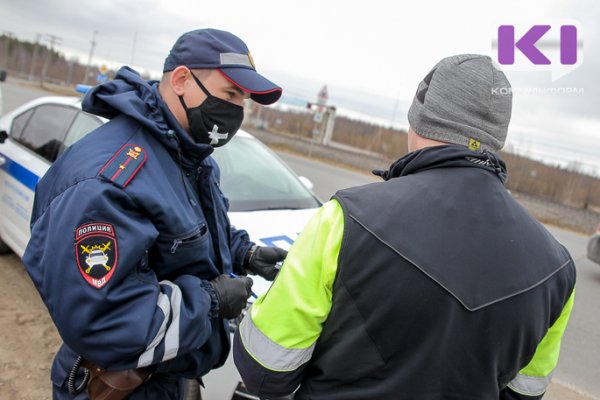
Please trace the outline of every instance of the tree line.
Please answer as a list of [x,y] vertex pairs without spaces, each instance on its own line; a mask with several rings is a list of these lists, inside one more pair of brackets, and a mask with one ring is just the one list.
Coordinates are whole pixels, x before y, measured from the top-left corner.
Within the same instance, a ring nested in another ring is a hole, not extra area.
[[[507,163],[509,174],[507,185],[510,190],[531,195],[540,198],[578,208],[600,212],[600,179],[585,174],[575,169],[564,168],[556,165],[547,165],[524,156],[505,151],[500,154]],[[4,34],[0,38],[0,67],[25,79],[56,84],[68,87],[84,81],[86,66],[79,63],[78,59],[68,59],[62,54],[43,43],[24,41]],[[391,162],[407,153],[407,133],[403,131],[337,115],[332,135],[332,141],[382,155],[382,159]],[[323,135],[326,118],[321,122],[315,122],[313,114],[299,111],[283,111],[273,107],[261,107],[260,112],[261,126],[274,133],[283,133],[309,139],[314,139],[315,128],[319,131],[318,136]],[[94,74],[98,73],[98,66],[88,69]],[[115,71],[108,71],[109,80]]]
[[[507,164],[508,172],[507,188],[512,191],[529,195],[539,198],[577,208],[600,212],[600,179],[575,170],[557,165],[550,165],[507,151],[501,151],[500,155]],[[388,164],[408,153],[407,132],[337,115],[331,139],[336,142],[379,154]],[[323,131],[319,123],[314,121],[313,113],[299,111],[283,111],[276,108],[256,106],[261,108],[260,112],[261,126],[271,132],[297,136],[311,140],[319,140],[319,136],[314,138],[313,131]],[[253,116],[259,114],[253,110]]]

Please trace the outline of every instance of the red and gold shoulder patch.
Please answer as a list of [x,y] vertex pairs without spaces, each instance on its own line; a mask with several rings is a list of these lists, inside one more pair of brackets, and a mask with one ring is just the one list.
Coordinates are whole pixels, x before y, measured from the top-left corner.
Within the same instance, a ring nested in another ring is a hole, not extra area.
[[77,227],[75,231],[75,250],[78,267],[80,272],[85,280],[92,286],[98,289],[103,287],[112,277],[117,267],[118,257],[118,249],[114,227],[110,224],[99,222],[92,222],[87,224]]
[[102,169],[99,173],[99,176],[103,177],[117,186],[125,188],[139,171],[147,159],[147,154],[142,148],[134,144],[127,144],[120,148]]

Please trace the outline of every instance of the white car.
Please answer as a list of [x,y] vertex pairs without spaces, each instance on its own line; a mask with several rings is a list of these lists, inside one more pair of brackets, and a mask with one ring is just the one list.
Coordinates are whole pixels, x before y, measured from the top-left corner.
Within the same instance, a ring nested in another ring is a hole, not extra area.
[[100,118],[80,111],[80,97],[41,97],[25,104],[0,118],[0,192],[0,252],[6,252],[12,249],[17,255],[22,256],[30,235],[30,221],[35,187],[38,181],[46,172],[50,166],[67,147],[92,130],[105,122]]
[[600,265],[600,226],[599,224],[594,234],[590,238],[587,245],[587,258],[596,263]]
[[[30,235],[30,220],[33,203],[35,186],[51,165],[70,145],[106,121],[98,117],[81,111],[80,97],[42,97],[29,102],[0,118],[0,254],[11,250],[22,257]],[[313,186],[307,178],[299,177],[276,155],[252,135],[240,130],[227,145],[216,149],[213,155],[221,169],[221,189],[230,201],[229,217],[234,226],[247,230],[252,240],[260,245],[289,248],[307,221],[321,204],[311,190]],[[243,392],[243,386],[230,356],[225,366],[208,374],[204,379],[203,399],[227,400],[241,398],[255,398]],[[253,291],[259,295],[269,290],[269,282],[254,276]],[[102,254],[90,254],[89,267],[102,263]],[[190,385],[193,392],[198,386]]]

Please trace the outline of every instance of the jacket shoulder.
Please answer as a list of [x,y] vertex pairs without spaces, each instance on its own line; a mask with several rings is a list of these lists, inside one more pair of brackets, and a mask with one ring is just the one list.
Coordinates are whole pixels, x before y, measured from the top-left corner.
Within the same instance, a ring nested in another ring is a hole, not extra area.
[[147,153],[142,146],[135,143],[126,143],[120,147],[103,167],[97,175],[119,187],[124,188],[131,182],[141,169],[148,159]]
[[133,119],[126,116],[121,116],[110,121],[85,137],[79,145],[80,154],[83,148],[95,148],[95,154],[89,157],[96,159],[90,170],[96,178],[109,182],[122,189],[126,187],[138,174],[149,157],[147,150],[150,146],[142,126]]
[[[119,122],[115,119],[99,127],[69,147],[62,156],[58,158],[40,180],[36,188],[36,200],[41,209],[45,209],[50,201],[70,187],[76,185],[80,182],[91,179],[96,179],[104,181],[111,180],[115,173],[107,178],[100,177],[100,173],[111,164],[111,160],[116,161],[116,157],[127,144],[132,144],[135,152],[135,146],[146,150],[149,146],[143,135],[139,135],[140,127],[124,119]],[[128,164],[129,170],[120,178],[129,177],[123,181],[118,180],[119,174],[114,179],[116,184],[123,183],[129,183],[139,170],[140,156],[138,160],[134,160],[133,164]],[[146,158],[142,157],[142,161]]]

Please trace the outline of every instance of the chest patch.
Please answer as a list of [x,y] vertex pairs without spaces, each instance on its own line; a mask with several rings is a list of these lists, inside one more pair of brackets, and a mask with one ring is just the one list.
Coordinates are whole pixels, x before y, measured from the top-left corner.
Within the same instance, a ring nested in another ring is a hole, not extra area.
[[101,170],[99,175],[119,187],[125,188],[139,171],[147,159],[147,153],[140,147],[134,144],[127,144],[120,148]]
[[114,227],[110,224],[99,222],[93,222],[77,227],[75,231],[75,250],[78,267],[81,274],[87,283],[98,289],[102,288],[112,277],[117,267],[118,255],[118,250]]

